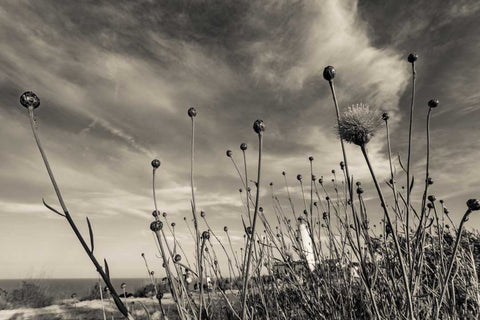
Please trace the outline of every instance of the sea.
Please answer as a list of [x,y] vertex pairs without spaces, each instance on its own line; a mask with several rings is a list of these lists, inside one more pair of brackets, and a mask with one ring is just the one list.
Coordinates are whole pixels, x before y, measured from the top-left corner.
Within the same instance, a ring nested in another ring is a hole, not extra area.
[[[47,294],[57,300],[66,299],[70,298],[74,292],[78,299],[89,295],[92,290],[99,280],[97,279],[0,279],[0,289],[10,292],[22,286],[22,282],[24,281],[37,284]],[[150,283],[148,278],[115,278],[111,280],[113,285],[119,294],[124,291],[120,287],[122,283],[126,283],[126,289],[127,293],[134,293],[138,288],[142,288]],[[102,287],[104,287],[104,283],[102,281]]]

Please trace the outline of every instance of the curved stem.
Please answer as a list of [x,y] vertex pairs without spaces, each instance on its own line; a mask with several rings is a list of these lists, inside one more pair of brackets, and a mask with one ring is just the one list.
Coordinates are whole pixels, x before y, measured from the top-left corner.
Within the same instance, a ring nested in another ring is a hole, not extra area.
[[407,163],[407,197],[406,220],[406,235],[407,255],[409,267],[411,267],[411,262],[412,264],[411,258],[410,243],[409,234],[410,232],[409,228],[410,216],[410,200],[411,202],[410,196],[411,192],[410,175],[411,153],[412,139],[413,117],[414,106],[415,92],[415,81],[416,77],[415,64],[413,61],[412,66],[412,90],[410,110],[409,129],[409,133]]

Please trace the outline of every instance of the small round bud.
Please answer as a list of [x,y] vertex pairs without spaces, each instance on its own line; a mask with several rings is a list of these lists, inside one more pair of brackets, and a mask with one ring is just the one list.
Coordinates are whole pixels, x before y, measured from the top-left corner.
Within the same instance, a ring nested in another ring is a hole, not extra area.
[[313,156],[309,156],[309,161],[313,161],[314,159],[314,157]]
[[314,204],[313,205],[316,207],[318,206],[316,205],[318,205],[316,201],[312,203]]
[[441,199],[438,201],[442,204],[445,202],[443,201],[445,200]]
[[436,201],[436,197],[434,195],[430,195],[429,194],[428,199],[430,202],[435,202]]
[[176,223],[174,222],[173,223],[172,221],[171,226],[173,229],[176,225]]
[[165,219],[167,217],[167,213],[165,212],[163,212],[162,215]]
[[240,148],[242,151],[248,150],[247,149],[247,144],[245,143],[241,143]]
[[328,218],[328,213],[327,212],[323,212],[323,216],[322,214],[324,220],[327,220]]
[[417,61],[418,57],[418,55],[414,53],[410,53],[407,58],[408,62],[413,63],[416,61]]
[[159,212],[156,210],[155,209],[152,213],[152,216],[156,218],[157,217],[158,217]]
[[301,181],[302,179],[302,175],[300,174],[297,175],[297,180]]
[[334,78],[336,73],[334,67],[332,66],[328,66],[324,68],[323,75],[324,79],[328,81],[332,81]]
[[28,109],[28,108],[32,107],[34,109],[38,108],[40,104],[40,100],[38,96],[35,93],[31,91],[26,91],[28,92],[25,92],[21,95],[20,100],[21,105]]
[[241,193],[244,191],[240,188],[239,191]]
[[163,223],[161,221],[157,220],[155,221],[153,221],[150,225],[150,230],[154,232],[160,231],[163,227]]
[[151,164],[154,169],[155,169],[159,168],[161,164],[160,160],[156,159],[155,159],[151,161]]
[[315,181],[316,180],[316,176],[314,175],[312,175],[311,178],[312,181]]
[[323,183],[323,177],[321,177],[320,179],[319,177],[318,183],[322,185]]
[[259,209],[259,212],[263,213],[264,210],[263,207],[259,207],[258,211]]
[[387,223],[386,227],[386,231],[385,229],[387,235],[392,233],[392,228],[389,223],[388,225]]
[[264,120],[256,120],[253,125],[253,127],[254,131],[258,134],[261,134],[264,130],[265,132],[265,125],[263,121]]
[[341,160],[340,165],[341,170],[344,170],[345,166],[344,162],[342,161]]
[[196,117],[197,113],[196,109],[192,107],[190,109],[189,107],[187,114],[188,112],[188,116],[192,118],[195,117]]
[[480,202],[476,199],[469,199],[466,203],[468,208],[472,211],[475,211],[480,210]]
[[449,210],[446,208],[445,207],[443,211],[445,212],[443,213],[448,215],[449,214]]
[[125,289],[126,288],[126,284],[125,283],[121,283],[121,289]]
[[389,119],[389,114],[386,112],[382,114],[382,118],[384,121],[388,121]]
[[439,101],[436,99],[432,99],[428,101],[428,106],[431,108],[435,108],[439,105]]
[[360,194],[359,195],[364,193],[364,192],[363,188],[359,187],[358,187],[356,191],[358,193],[356,194]]
[[331,171],[332,174],[335,174],[335,170],[333,168]]
[[141,253],[141,256],[144,257],[146,255],[143,253]]
[[208,240],[210,237],[210,235],[209,231],[204,231],[202,234],[202,238],[206,240]]
[[232,155],[232,151],[231,150],[227,150],[226,153],[227,157],[231,157]]
[[224,226],[224,232],[228,232],[228,227],[226,226]]
[[272,186],[273,186],[273,182],[270,182],[269,185]]
[[330,201],[330,197],[328,196],[324,199],[326,199],[326,201]]
[[358,180],[356,183],[357,186],[360,186],[361,184],[360,180],[359,182]]
[[174,257],[174,262],[176,263],[181,261],[181,255],[180,254],[176,254]]
[[285,176],[286,174],[286,172],[284,171],[282,171],[282,175]]
[[200,214],[202,218],[204,218],[206,214],[205,213],[204,211],[201,211]]
[[247,235],[248,234],[252,234],[252,227],[250,226],[246,228]]
[[163,293],[162,292],[158,292],[156,296],[157,299],[160,300],[163,298]]
[[305,215],[308,215],[308,212],[305,208],[303,212]]
[[427,205],[427,206],[429,209],[433,209],[433,204],[429,202]]

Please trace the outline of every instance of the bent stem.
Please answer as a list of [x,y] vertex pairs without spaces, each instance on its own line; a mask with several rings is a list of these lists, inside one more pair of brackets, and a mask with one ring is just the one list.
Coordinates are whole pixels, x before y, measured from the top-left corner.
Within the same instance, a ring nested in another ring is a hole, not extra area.
[[453,268],[454,262],[462,234],[464,225],[472,211],[468,209],[462,218],[459,227],[456,239],[451,258],[450,259],[447,273],[444,280],[440,297],[437,307],[435,319],[438,319],[441,308],[446,290]]
[[361,150],[363,154],[370,172],[379,196],[384,213],[387,219],[388,224],[392,231],[392,235],[397,253],[400,262],[402,274],[407,296],[408,304],[409,311],[411,319],[414,319],[414,315],[413,304],[405,264],[399,243],[397,237],[396,233],[393,227],[389,213],[385,202],[384,197],[379,185],[375,174],[366,151],[365,145],[361,145]]
[[263,134],[258,132],[259,143],[258,164],[257,179],[257,183],[255,203],[253,218],[252,230],[251,235],[246,235],[251,237],[249,242],[248,240],[247,243],[248,249],[245,267],[243,288],[242,297],[242,319],[245,320],[247,315],[246,309],[247,305],[246,300],[247,300],[250,265],[255,234],[256,221],[258,216],[259,200],[261,171],[262,141]]
[[133,316],[130,314],[117,293],[110,280],[109,274],[107,276],[108,268],[106,264],[106,272],[104,272],[93,253],[93,248],[90,249],[74,222],[69,213],[55,179],[47,158],[47,156],[43,149],[36,130],[33,109],[33,107],[29,107],[29,119],[36,143],[40,152],[56,194],[65,216],[68,222],[81,244],[87,254],[110,291],[116,305],[120,312],[129,320],[134,320]]

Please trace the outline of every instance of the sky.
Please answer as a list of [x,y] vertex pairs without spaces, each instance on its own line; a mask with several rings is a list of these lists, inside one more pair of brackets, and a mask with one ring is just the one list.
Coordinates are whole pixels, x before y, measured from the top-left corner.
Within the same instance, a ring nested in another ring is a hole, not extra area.
[[[240,180],[225,150],[231,149],[237,162],[241,160],[240,142],[248,143],[247,164],[249,175],[255,181],[258,144],[252,125],[257,118],[265,121],[261,192],[261,204],[268,215],[272,210],[268,183],[272,181],[275,192],[286,206],[286,193],[281,172],[285,170],[296,204],[301,206],[301,194],[295,175],[309,176],[309,155],[314,156],[314,174],[331,178],[342,157],[335,129],[335,113],[327,82],[321,77],[324,66],[333,65],[337,72],[335,83],[341,109],[361,102],[389,113],[393,154],[406,158],[411,87],[411,70],[406,58],[410,52],[418,53],[412,166],[418,182],[424,179],[427,101],[435,97],[441,102],[431,115],[431,175],[435,182],[430,191],[444,201],[457,222],[466,210],[465,200],[480,197],[478,167],[480,148],[479,104],[480,62],[479,1],[379,1],[289,1],[275,0],[253,1],[42,1],[6,0],[0,6],[0,278],[94,278],[97,274],[65,220],[45,209],[42,198],[55,207],[60,208],[31,132],[27,112],[18,102],[23,91],[32,90],[41,98],[41,107],[35,110],[39,133],[70,212],[87,238],[86,215],[93,224],[97,257],[108,259],[112,277],[144,277],[146,272],[140,254],[145,253],[153,267],[161,270],[149,224],[153,208],[151,159],[158,158],[163,163],[157,172],[157,197],[159,210],[168,214],[168,222],[176,222],[176,235],[189,253],[194,246],[183,217],[190,223],[190,154],[191,122],[186,110],[193,106],[199,112],[195,120],[195,174],[197,209],[205,211],[210,228],[226,242],[223,226],[228,226],[235,248],[243,246],[242,205],[239,194]],[[371,179],[359,148],[347,146],[350,170],[365,186],[369,206],[378,208]],[[384,128],[368,145],[368,152],[382,182],[389,176]],[[480,217],[473,215],[468,222],[469,229],[479,227]],[[422,189],[417,184],[415,206]]]

